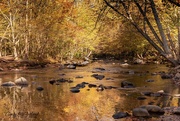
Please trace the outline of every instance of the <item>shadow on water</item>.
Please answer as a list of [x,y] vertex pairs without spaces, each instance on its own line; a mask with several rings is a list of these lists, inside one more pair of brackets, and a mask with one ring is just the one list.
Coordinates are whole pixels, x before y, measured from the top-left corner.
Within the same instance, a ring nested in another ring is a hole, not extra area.
[[[168,96],[145,96],[146,99],[142,100],[139,100],[138,97],[142,97],[141,93],[147,91],[156,92],[162,90],[166,93],[173,94],[179,94],[179,88],[172,84],[171,80],[162,80],[160,75],[152,75],[152,73],[163,71],[167,72],[168,68],[163,65],[133,65],[125,67],[121,67],[120,63],[114,63],[96,62],[84,67],[79,67],[74,70],[62,69],[64,70],[59,70],[58,67],[50,67],[39,70],[30,70],[15,72],[1,72],[0,77],[2,82],[13,81],[20,77],[24,77],[31,83],[26,87],[0,87],[0,119],[10,121],[25,121],[23,120],[30,121],[79,121],[84,120],[88,121],[101,120],[113,120],[112,115],[116,112],[121,111],[125,111],[131,113],[133,108],[138,107],[142,105],[153,104],[158,105],[162,107],[169,106],[179,106],[179,98],[167,95]],[[74,93],[70,92],[70,88],[82,82],[87,82],[92,84],[118,87],[118,89],[107,89],[103,91],[96,91],[96,88],[89,88],[87,85],[85,88],[81,89],[79,93]],[[54,79],[58,79],[60,78],[64,78],[73,80],[73,83],[61,83],[57,85],[53,85],[49,83],[49,80]],[[124,89],[120,88],[122,80],[126,80],[131,82],[137,87],[133,89]],[[105,75],[105,78],[101,80],[97,80],[90,75],[97,74]],[[45,89],[42,91],[37,91],[36,87],[41,86]],[[101,70],[95,69],[97,67],[103,68],[106,70]],[[155,80],[152,82],[147,82],[148,79]],[[83,76],[83,78],[75,78],[78,76]]]

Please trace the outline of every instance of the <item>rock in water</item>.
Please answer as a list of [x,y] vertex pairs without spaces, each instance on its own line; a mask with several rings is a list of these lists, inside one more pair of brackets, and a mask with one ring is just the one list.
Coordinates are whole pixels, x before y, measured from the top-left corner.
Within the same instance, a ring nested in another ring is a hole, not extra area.
[[102,80],[105,76],[104,75],[94,74],[92,75],[90,75],[98,80]]
[[20,86],[24,85],[28,85],[28,81],[23,77],[21,77],[15,80],[15,82],[16,85],[22,85]]
[[49,83],[53,85],[56,81],[57,80],[50,80]]
[[69,69],[76,69],[76,65],[75,64],[71,64],[66,67]]
[[118,119],[123,118],[129,116],[129,114],[127,113],[121,112],[119,112],[117,113],[112,116],[114,119]]
[[39,91],[43,91],[45,89],[43,87],[39,86],[35,89]]
[[81,91],[77,88],[72,88],[70,91],[73,93],[79,93]]
[[145,106],[140,106],[140,108],[144,108],[145,109],[150,113],[162,114],[166,113],[158,106],[154,105],[143,105]]
[[127,81],[122,81],[121,83],[121,87],[126,88],[134,88],[135,87],[131,82]]
[[142,117],[149,117],[150,115],[147,110],[148,109],[140,108],[136,108],[134,109],[133,110],[133,116]]
[[10,81],[9,82],[5,82],[0,85],[2,86],[15,86],[15,83]]

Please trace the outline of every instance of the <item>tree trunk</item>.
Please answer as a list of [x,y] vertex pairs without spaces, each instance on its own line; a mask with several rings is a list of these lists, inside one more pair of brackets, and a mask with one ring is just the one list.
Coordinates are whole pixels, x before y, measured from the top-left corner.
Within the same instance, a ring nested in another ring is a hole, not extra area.
[[[154,18],[156,22],[160,35],[163,42],[163,48],[164,50],[167,54],[171,54],[168,44],[164,31],[161,23],[157,12],[156,9],[154,2],[154,0],[150,0],[151,4],[152,11],[154,16]],[[168,55],[170,56],[172,55]]]
[[28,59],[29,57],[29,42],[28,44],[29,38],[29,26],[28,28],[29,23],[27,22],[29,22],[28,11],[29,7],[29,3],[28,0],[26,2],[26,9],[25,22],[25,52],[24,59]]
[[17,43],[16,42],[15,33],[15,29],[14,31],[15,27],[15,15],[13,15],[10,11],[9,15],[10,25],[11,31],[11,35],[13,47],[13,54],[16,60],[17,58],[18,60],[18,57],[16,45]]
[[178,8],[178,23],[177,27],[178,31],[178,56],[177,54],[178,58],[178,62],[180,63],[180,22],[179,24],[180,20],[180,8]]
[[[154,21],[155,21],[157,26],[152,26],[148,19],[145,12],[146,12],[142,7],[143,5],[138,4],[140,3],[144,4],[143,2],[135,1],[134,2],[139,10],[139,11],[144,18],[145,19],[142,19],[146,21],[149,28],[152,33],[147,33],[145,29],[144,31],[141,27],[141,25],[137,24],[140,22],[135,20],[137,19],[132,18],[134,17],[134,16],[132,11],[128,9],[129,4],[133,3],[132,2],[124,1],[119,1],[122,6],[121,10],[117,9],[116,7],[112,5],[110,1],[105,0],[103,1],[107,4],[106,5],[113,9],[116,13],[123,17],[131,23],[137,30],[160,54],[175,66],[176,66],[179,64],[176,58],[173,58],[177,56],[173,56],[173,51],[171,51],[170,46],[169,44],[168,46],[168,41],[165,34],[163,27],[158,15],[157,10],[155,5],[154,0],[149,0],[152,13],[151,13],[154,17]],[[154,38],[151,38],[151,34],[153,34],[155,38],[157,40],[154,40]],[[157,27],[158,30],[157,31],[155,27]],[[118,2],[117,0],[116,2]],[[127,2],[127,6],[126,4]],[[134,5],[133,7],[135,7]],[[160,34],[160,38],[159,36]],[[125,10],[122,10],[123,9]],[[180,33],[179,34],[180,36]],[[180,42],[179,43],[180,45]],[[180,53],[179,54],[180,56]]]

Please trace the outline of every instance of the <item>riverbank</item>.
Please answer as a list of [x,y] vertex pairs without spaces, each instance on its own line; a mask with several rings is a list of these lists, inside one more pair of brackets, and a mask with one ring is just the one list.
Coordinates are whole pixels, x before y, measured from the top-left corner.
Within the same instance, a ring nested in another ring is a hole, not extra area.
[[16,70],[20,70],[33,69],[39,68],[43,68],[50,62],[40,62],[36,61],[22,60],[6,59],[0,59],[0,71]]

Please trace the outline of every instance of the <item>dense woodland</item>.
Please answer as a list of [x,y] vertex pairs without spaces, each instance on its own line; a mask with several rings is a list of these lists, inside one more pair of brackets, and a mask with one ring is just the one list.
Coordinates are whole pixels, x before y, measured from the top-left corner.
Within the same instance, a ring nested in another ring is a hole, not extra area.
[[180,39],[180,28],[179,24],[180,14],[179,3],[175,0],[143,0],[139,1],[133,0],[126,1],[122,0],[0,0],[0,56],[12,55],[16,59],[23,59],[43,61],[42,60],[56,61],[60,62],[67,59],[80,59],[92,55],[105,55],[114,56],[119,58],[129,56],[127,57],[151,58],[151,56],[157,56],[157,54],[161,55],[175,65],[179,65],[180,51],[179,47]]

